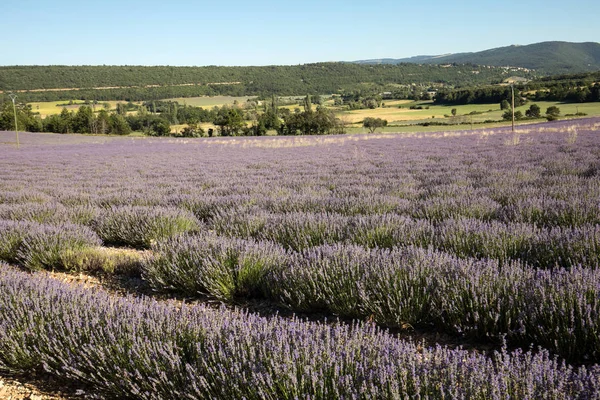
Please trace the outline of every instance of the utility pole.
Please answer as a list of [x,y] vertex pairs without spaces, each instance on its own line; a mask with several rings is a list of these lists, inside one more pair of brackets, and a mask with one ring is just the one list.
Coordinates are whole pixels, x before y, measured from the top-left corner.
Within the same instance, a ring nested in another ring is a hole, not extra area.
[[13,108],[15,123],[16,138],[17,144],[17,148],[19,149],[20,147],[18,131],[17,118],[16,108],[15,101],[17,97],[17,95],[11,92],[9,92],[8,95],[11,99],[13,104]]
[[514,88],[513,84],[511,84],[512,102],[511,106],[512,110],[512,132],[514,132],[515,116],[515,109],[514,92]]

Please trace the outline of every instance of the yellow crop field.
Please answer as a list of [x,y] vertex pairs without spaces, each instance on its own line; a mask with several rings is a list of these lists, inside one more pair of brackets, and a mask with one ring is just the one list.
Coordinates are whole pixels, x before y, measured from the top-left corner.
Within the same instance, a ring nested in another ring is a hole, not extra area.
[[[42,118],[44,118],[50,115],[60,114],[63,108],[66,108],[71,111],[77,111],[81,105],[85,105],[84,101],[79,100],[77,101],[73,101],[73,104],[68,104],[71,102],[63,100],[64,101],[42,102],[37,102],[27,103],[32,106],[32,111],[39,113]],[[110,106],[110,110],[116,109],[116,103],[126,103],[123,101],[102,101],[95,105],[96,112],[103,108],[105,103],[108,103]]]

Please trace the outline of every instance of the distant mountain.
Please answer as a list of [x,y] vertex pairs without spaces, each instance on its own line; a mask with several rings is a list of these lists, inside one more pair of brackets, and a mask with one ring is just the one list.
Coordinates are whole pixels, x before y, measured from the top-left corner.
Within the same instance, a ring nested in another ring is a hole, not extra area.
[[594,42],[577,43],[553,41],[521,46],[517,45],[503,47],[477,52],[450,54],[434,56],[418,56],[400,59],[361,60],[356,62],[362,64],[392,64],[407,63],[430,64],[447,64],[452,63],[465,64],[470,63],[480,65],[521,67],[535,70],[543,74],[556,74],[586,72],[600,70],[600,43]]
[[419,64],[428,63],[432,60],[441,57],[448,56],[452,54],[445,55],[438,56],[426,55],[422,55],[410,57],[411,58],[395,59],[390,58],[378,59],[364,60],[356,61],[356,63],[361,64],[390,64],[411,63],[415,63]]

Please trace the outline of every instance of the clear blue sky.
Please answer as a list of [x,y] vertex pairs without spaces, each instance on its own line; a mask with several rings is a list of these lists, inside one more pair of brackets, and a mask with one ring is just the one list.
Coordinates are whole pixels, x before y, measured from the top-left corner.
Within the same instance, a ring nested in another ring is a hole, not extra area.
[[1,0],[0,65],[200,65],[265,65],[298,64],[322,61],[347,61],[376,58],[399,58],[412,56],[477,51],[514,44],[526,44],[554,40],[577,42],[600,42],[600,0],[582,0],[575,2],[549,0],[541,1],[456,1],[344,0],[255,0],[249,1],[227,0],[193,1],[169,0],[76,0]]

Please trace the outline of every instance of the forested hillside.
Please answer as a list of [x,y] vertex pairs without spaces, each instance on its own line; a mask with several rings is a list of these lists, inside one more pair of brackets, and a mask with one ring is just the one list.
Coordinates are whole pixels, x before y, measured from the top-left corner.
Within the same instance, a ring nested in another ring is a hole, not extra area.
[[23,100],[36,101],[66,100],[74,98],[104,100],[140,100],[207,95],[297,95],[335,93],[346,91],[367,90],[377,87],[381,91],[392,90],[413,85],[466,86],[498,82],[510,75],[532,76],[524,71],[514,72],[499,68],[488,68],[469,65],[442,66],[405,64],[395,65],[361,65],[345,63],[320,63],[292,66],[236,67],[225,67],[209,66],[205,67],[137,66],[14,66],[0,67],[0,90],[29,91],[20,95]]

